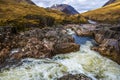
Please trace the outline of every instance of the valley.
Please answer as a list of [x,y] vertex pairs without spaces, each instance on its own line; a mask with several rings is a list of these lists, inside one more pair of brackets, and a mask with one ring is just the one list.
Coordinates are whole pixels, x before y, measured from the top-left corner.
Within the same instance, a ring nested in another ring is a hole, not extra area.
[[120,22],[120,11],[119,13],[120,5],[120,0],[111,0],[98,9],[89,11],[81,14],[76,11],[72,6],[65,4],[53,5],[52,7],[46,8],[41,7],[37,6],[33,1],[29,0],[1,0],[0,3],[0,80],[120,80]]

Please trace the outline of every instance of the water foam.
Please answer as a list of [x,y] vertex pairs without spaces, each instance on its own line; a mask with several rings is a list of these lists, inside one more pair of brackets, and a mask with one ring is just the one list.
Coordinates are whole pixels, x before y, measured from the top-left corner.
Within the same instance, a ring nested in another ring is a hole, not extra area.
[[22,60],[23,64],[21,66],[14,68],[10,68],[10,70],[5,70],[2,72],[0,72],[0,80],[56,80],[60,77],[67,73],[75,74],[79,74],[82,73],[90,77],[94,80],[120,80],[120,65],[100,55],[96,52],[90,49],[94,44],[93,40],[91,38],[85,37],[79,37],[72,34],[75,34],[73,30],[67,29],[68,33],[68,34],[73,35],[74,39],[75,37],[75,42],[81,45],[80,50],[81,51],[69,53],[67,54],[62,54],[54,56],[52,59],[31,59],[33,58],[24,59]]
[[82,44],[80,50],[80,51],[67,54],[61,54],[54,57],[52,58],[54,59],[30,59],[32,58],[22,60],[23,64],[21,66],[14,68],[9,69],[11,70],[6,70],[0,73],[0,80],[57,80],[58,77],[62,76],[67,73],[76,74],[82,73],[90,77],[94,80],[120,80],[120,65],[104,57],[103,57],[96,52],[91,50],[90,49],[90,48],[92,45],[91,41],[87,41],[86,44]]

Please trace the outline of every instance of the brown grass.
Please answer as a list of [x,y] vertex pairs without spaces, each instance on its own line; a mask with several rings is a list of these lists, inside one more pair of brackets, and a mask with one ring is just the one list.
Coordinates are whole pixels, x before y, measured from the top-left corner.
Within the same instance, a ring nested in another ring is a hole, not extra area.
[[90,19],[95,20],[99,22],[103,22],[107,23],[105,22],[110,23],[120,23],[120,0],[117,2],[104,7],[91,11],[84,13],[82,15]]
[[[46,26],[51,26],[57,24],[75,23],[83,23],[87,22],[85,18],[76,16],[72,16],[72,17],[65,14],[61,12],[53,10],[45,9],[41,7],[39,7],[35,5],[28,4],[25,2],[17,3],[16,0],[1,0],[0,3],[0,26],[5,26],[7,25],[20,27],[23,26],[27,27],[32,26],[43,26],[41,27]],[[27,15],[27,19],[26,17]]]

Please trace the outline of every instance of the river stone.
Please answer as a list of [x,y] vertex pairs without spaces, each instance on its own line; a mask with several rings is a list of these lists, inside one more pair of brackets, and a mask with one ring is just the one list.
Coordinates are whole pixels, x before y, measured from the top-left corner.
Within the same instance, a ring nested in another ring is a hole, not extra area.
[[75,75],[70,74],[63,76],[60,78],[56,80],[93,80],[91,78],[86,76],[83,74],[77,74]]
[[72,52],[79,51],[80,47],[81,46],[75,43],[58,43],[54,45],[54,52],[57,53],[67,53]]

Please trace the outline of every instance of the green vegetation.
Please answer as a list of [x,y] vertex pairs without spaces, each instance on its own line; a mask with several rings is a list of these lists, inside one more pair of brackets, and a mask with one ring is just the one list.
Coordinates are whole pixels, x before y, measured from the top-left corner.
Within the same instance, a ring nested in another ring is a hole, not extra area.
[[88,11],[88,12],[82,14],[83,16],[90,19],[95,20],[99,22],[110,23],[120,23],[120,0],[116,0],[118,1],[114,3],[106,6],[92,11]]
[[0,0],[0,26],[14,26],[21,30],[25,28],[32,27],[39,27],[41,28],[47,26],[52,26],[58,24],[74,23],[83,23],[87,22],[86,19],[81,16],[82,15],[76,16],[70,16],[58,11],[53,10],[45,9],[41,7],[39,7],[35,5],[29,4],[24,1],[19,3],[17,1],[19,0]]

